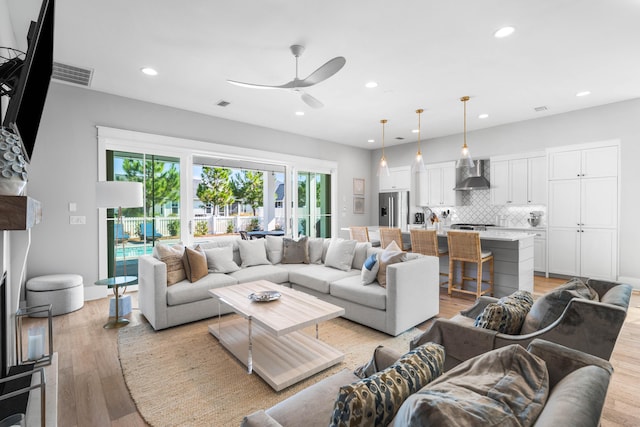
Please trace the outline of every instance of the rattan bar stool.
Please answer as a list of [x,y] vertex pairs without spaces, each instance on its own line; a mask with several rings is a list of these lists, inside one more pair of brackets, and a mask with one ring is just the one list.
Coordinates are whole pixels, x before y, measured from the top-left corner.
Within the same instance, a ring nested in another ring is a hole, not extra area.
[[[481,246],[479,233],[466,231],[449,231],[447,234],[448,238],[449,258],[449,280],[448,293],[451,297],[452,291],[476,295],[476,298],[488,293],[493,296],[494,272],[494,260],[491,251],[482,251]],[[465,276],[465,262],[475,263],[477,267],[476,277],[471,277]],[[455,265],[456,261],[460,261],[461,267],[461,278],[460,283],[454,283],[455,269]],[[464,289],[464,281],[476,281],[477,285],[476,290],[472,291]],[[489,274],[490,276],[488,281],[483,280],[483,264],[489,262]],[[490,285],[483,291],[482,283]]]
[[[437,257],[446,256],[448,253],[448,248],[439,246],[438,241],[437,230],[411,229],[410,232],[411,244],[412,252],[419,253],[424,255]],[[448,277],[450,274],[441,272],[440,275],[443,276]],[[440,283],[442,284],[448,284],[448,280]]]
[[403,244],[402,234],[400,228],[384,227],[380,227],[379,231],[380,235],[381,247],[386,248],[394,240],[403,251],[410,251],[412,247],[408,247]]
[[352,226],[350,227],[349,228],[350,234],[350,238],[351,240],[355,240],[358,242],[370,242],[368,231],[368,228],[363,226]]

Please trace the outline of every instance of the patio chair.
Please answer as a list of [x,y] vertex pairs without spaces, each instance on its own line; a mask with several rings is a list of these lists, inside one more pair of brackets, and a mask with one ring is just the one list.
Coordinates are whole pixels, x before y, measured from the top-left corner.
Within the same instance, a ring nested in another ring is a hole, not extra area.
[[142,222],[139,225],[139,234],[141,239],[145,239],[145,237],[147,241],[152,241],[161,238],[163,235],[156,230],[152,222],[147,222],[145,227]]
[[123,224],[115,223],[114,226],[114,240],[119,243],[129,240],[130,234],[124,231],[123,228]]

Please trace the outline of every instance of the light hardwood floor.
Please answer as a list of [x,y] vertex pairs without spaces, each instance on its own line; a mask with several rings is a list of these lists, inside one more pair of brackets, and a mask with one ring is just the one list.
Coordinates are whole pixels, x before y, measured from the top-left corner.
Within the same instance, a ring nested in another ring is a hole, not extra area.
[[[119,364],[117,345],[117,330],[107,330],[102,327],[107,320],[108,302],[107,298],[87,302],[82,310],[54,318],[54,349],[59,353],[59,390],[58,425],[62,427],[139,426],[146,426],[129,395]],[[615,370],[609,389],[602,420],[602,426],[640,426],[640,397],[637,392],[640,381],[640,295],[635,291],[629,312],[611,360]],[[440,317],[450,318],[472,304],[474,298],[470,296],[448,297],[445,290],[440,297]],[[540,295],[564,282],[564,280],[536,277],[534,294]],[[135,310],[129,317],[132,325],[147,321]],[[136,293],[132,293],[133,305],[137,306]],[[38,320],[28,319],[25,328],[32,322],[37,324]],[[420,328],[425,329],[431,322],[425,322]]]

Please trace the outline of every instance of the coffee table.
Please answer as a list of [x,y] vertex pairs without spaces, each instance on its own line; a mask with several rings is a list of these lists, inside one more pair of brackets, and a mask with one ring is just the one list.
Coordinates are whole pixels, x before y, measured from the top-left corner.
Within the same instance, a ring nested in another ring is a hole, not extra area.
[[[241,316],[223,320],[219,315],[217,324],[209,325],[208,330],[222,345],[247,366],[249,373],[255,372],[275,390],[279,391],[308,377],[340,362],[344,359],[344,354],[321,341],[318,336],[318,323],[343,315],[344,309],[302,292],[264,280],[251,282],[209,290],[210,294],[221,304],[226,304]],[[279,299],[267,302],[254,302],[248,297],[252,292],[277,291],[282,295]],[[315,337],[299,330],[315,324]]]

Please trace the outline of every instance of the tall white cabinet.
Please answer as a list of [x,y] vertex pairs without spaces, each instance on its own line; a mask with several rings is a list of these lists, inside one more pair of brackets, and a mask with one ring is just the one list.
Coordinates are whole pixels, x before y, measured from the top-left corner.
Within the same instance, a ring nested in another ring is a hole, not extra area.
[[418,206],[427,206],[431,207],[446,206],[456,206],[456,201],[457,193],[454,189],[456,185],[456,174],[455,161],[447,162],[426,165],[426,171],[416,175],[417,182],[416,185],[417,195],[415,204]]
[[616,140],[608,142],[556,148],[548,150],[548,272],[609,280],[616,280],[617,276],[619,180],[619,144]]
[[544,152],[495,157],[490,158],[491,196],[491,203],[495,205],[541,205],[546,204],[546,158]]

